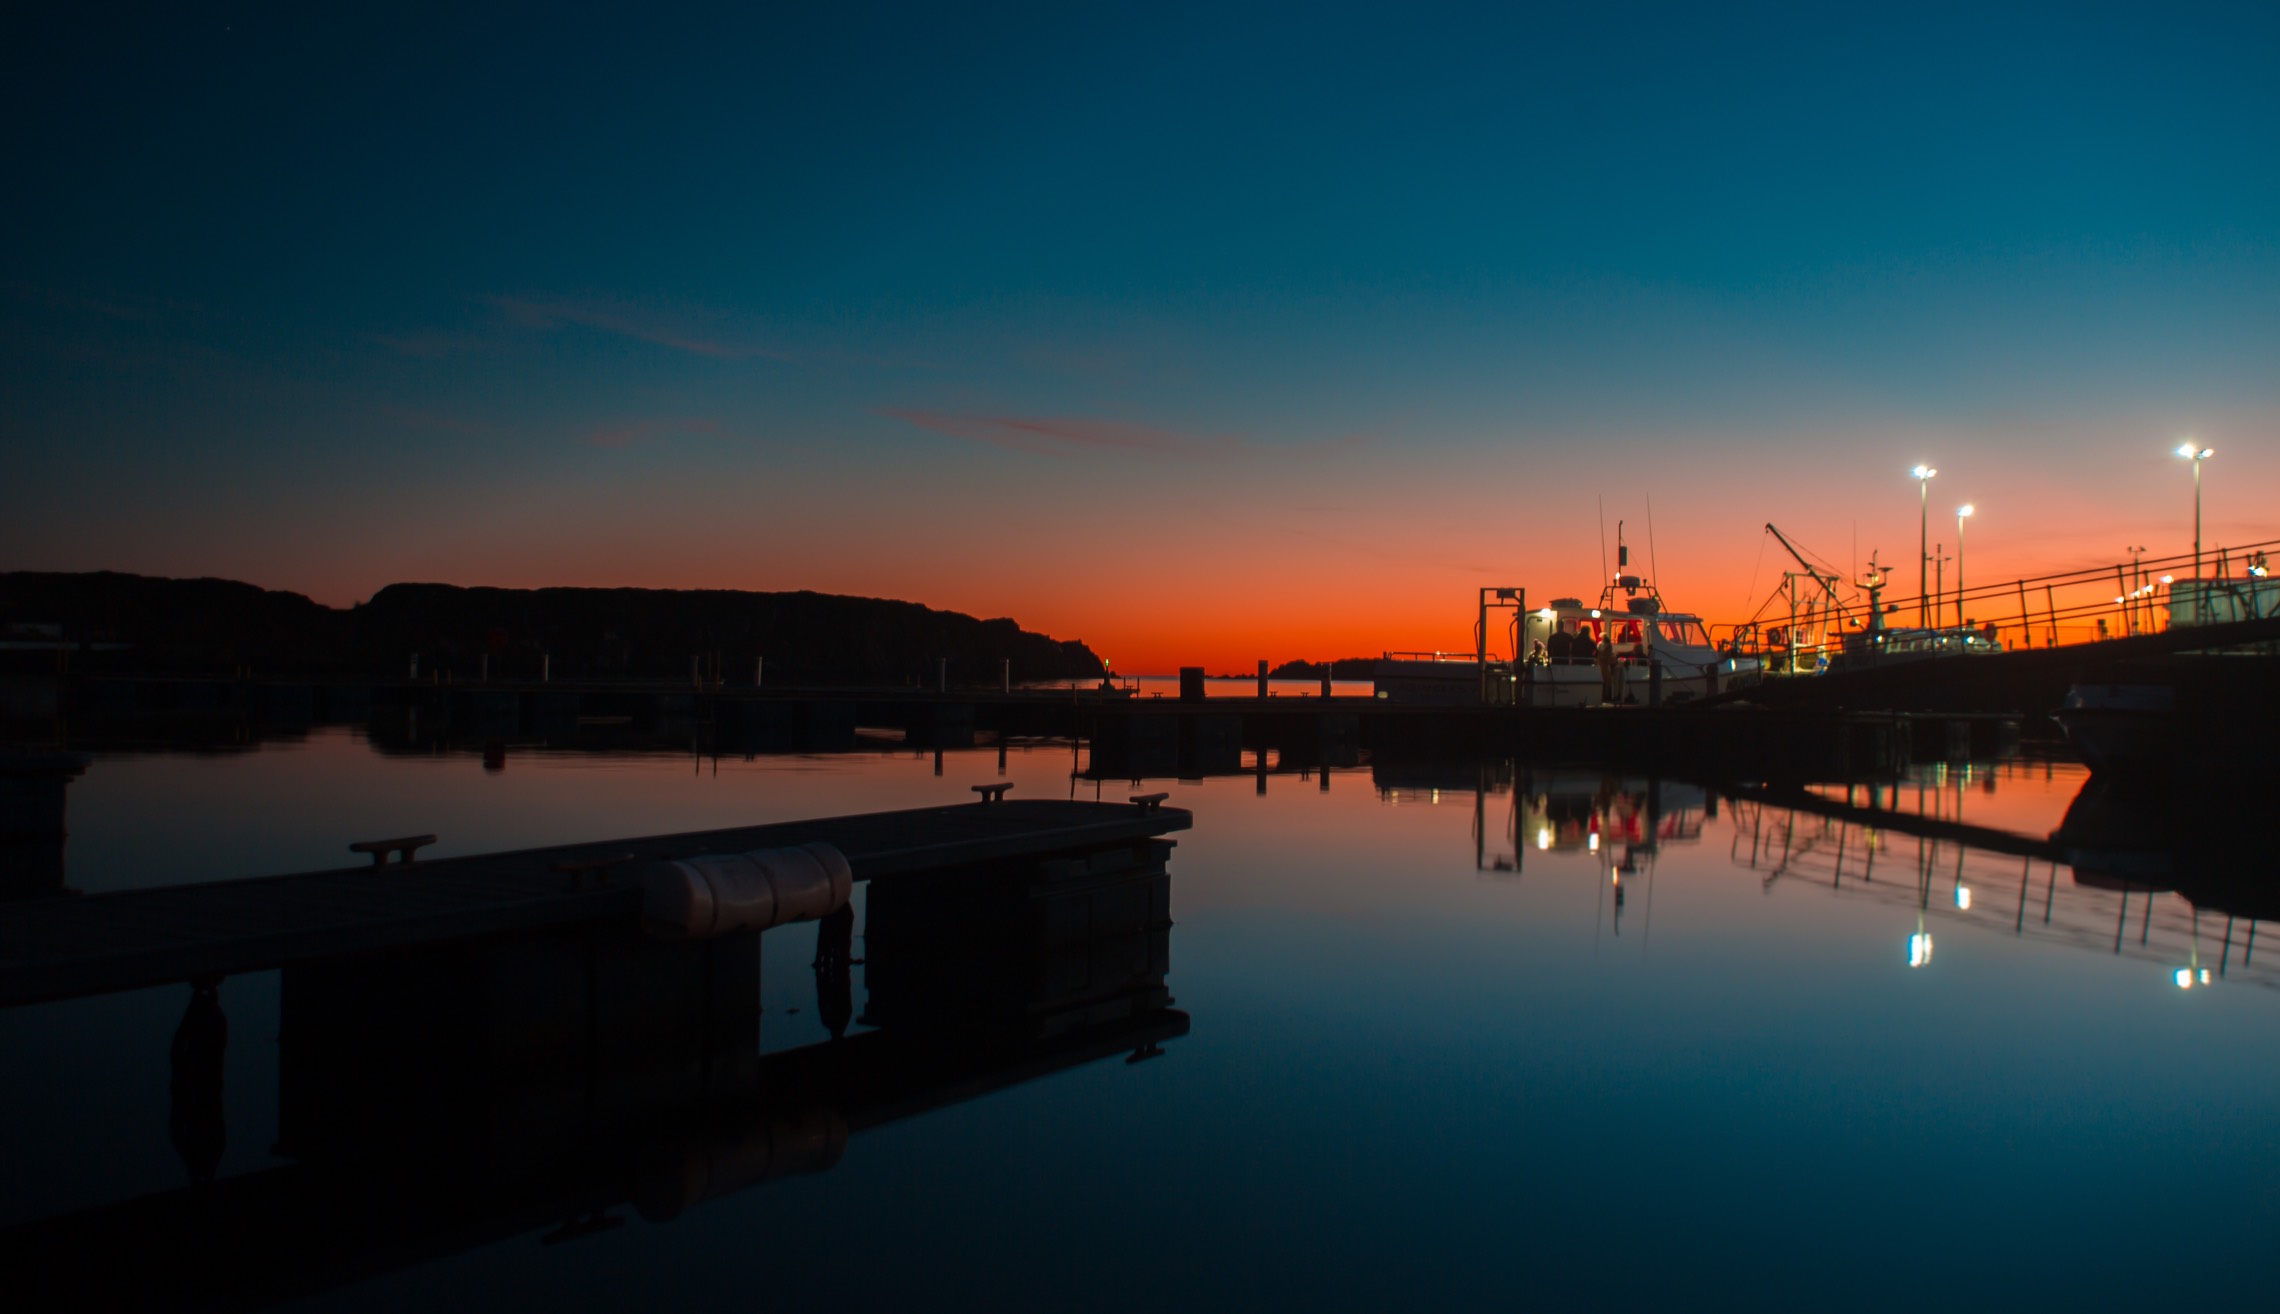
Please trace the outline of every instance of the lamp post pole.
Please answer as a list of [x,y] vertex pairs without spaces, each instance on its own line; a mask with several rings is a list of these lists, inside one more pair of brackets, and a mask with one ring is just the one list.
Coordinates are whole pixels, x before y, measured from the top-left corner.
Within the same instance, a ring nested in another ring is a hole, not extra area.
[[1958,565],[1958,591],[1956,601],[1956,620],[1959,625],[1964,622],[1964,531],[1966,519],[1973,515],[1975,509],[1972,504],[1966,504],[1958,509],[1958,551],[1956,560]]
[[2192,442],[2187,442],[2176,448],[2176,453],[2192,462],[2194,477],[2194,570],[2196,578],[2201,574],[2202,527],[2201,463],[2213,454],[2213,449],[2204,447],[2198,449]]
[[1928,540],[1928,480],[1937,474],[1936,469],[1920,464],[1913,468],[1912,473],[1919,481],[1920,497],[1919,603],[1919,626],[1928,628],[1928,606],[1929,600],[1928,575],[1930,560]]

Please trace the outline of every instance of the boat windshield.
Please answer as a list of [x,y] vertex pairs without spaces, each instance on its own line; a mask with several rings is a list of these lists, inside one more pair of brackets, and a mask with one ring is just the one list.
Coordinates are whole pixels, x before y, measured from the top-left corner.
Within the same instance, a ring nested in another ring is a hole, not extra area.
[[1709,641],[1701,623],[1696,619],[1681,617],[1663,617],[1655,622],[1658,640],[1664,643],[1702,647],[1709,647]]

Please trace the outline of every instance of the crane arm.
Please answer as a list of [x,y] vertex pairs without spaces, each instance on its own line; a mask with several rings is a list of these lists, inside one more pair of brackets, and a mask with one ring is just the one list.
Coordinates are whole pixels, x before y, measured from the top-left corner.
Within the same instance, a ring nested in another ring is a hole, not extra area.
[[1799,549],[1769,521],[1764,527],[1804,569],[1806,573],[1818,581],[1834,596],[1834,585],[1838,577],[1832,572],[1825,571],[1813,565]]

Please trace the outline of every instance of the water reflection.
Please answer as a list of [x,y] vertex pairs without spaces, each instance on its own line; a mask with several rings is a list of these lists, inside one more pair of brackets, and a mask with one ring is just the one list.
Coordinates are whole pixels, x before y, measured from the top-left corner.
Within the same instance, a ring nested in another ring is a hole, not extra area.
[[[1070,740],[939,749],[900,742],[750,760],[683,739],[587,749],[504,739],[503,770],[487,774],[481,739],[381,755],[346,733],[232,758],[99,759],[74,789],[74,883],[91,889],[316,866],[358,836],[435,831],[457,852],[954,801],[976,782],[1012,781],[1019,797],[1168,790],[1197,820],[1181,837],[1181,999],[1211,1024],[1176,1043],[1167,933],[1101,935],[1058,950],[1011,903],[869,885],[856,917],[772,933],[761,963],[635,979],[600,946],[528,956],[505,977],[610,982],[570,1027],[510,1025],[512,993],[479,1010],[433,1007],[433,982],[498,980],[476,960],[338,981],[226,982],[222,1031],[187,985],[130,1010],[18,1010],[9,1024],[11,1218],[59,1214],[0,1233],[0,1255],[31,1281],[69,1274],[92,1297],[255,1304],[353,1283],[337,1303],[456,1306],[507,1288],[541,1303],[931,1304],[1159,1306],[1584,1305],[1622,1271],[1638,1304],[1673,1304],[1714,1288],[1754,1306],[1878,1303],[1859,1283],[1920,1222],[1963,1199],[2018,1224],[2013,1246],[1933,1248],[1926,1278],[1994,1307],[2155,1301],[2165,1281],[2090,1265],[2026,1266],[2123,1216],[2161,1253],[2254,1253],[2272,1218],[2270,1001],[2269,902],[2252,819],[2216,819],[2191,799],[2083,789],[2086,772],[2055,758],[1928,764],[1895,778],[1774,787],[1317,742],[1169,745],[1145,790],[1125,787],[1146,743],[1117,758]],[[760,975],[769,993],[728,1044],[690,1001],[664,1035],[621,1027],[606,1003]],[[1169,909],[1150,867],[1096,899],[1083,874],[1087,914]],[[1605,1225],[1644,1198],[1688,1225],[1645,1232]],[[2193,1191],[2193,1211],[2132,1209],[2178,1181]],[[2228,1269],[2210,1289],[2254,1296]],[[79,1061],[103,1045],[140,1061]]]
[[[757,1045],[763,1011],[799,1011],[761,999],[761,934],[748,932],[690,945],[607,928],[301,964],[283,970],[275,1152],[287,1165],[215,1180],[226,1136],[222,1084],[229,1029],[214,981],[198,981],[173,1041],[170,1133],[190,1186],[0,1230],[0,1258],[15,1281],[96,1307],[270,1303],[365,1280],[385,1270],[523,1234],[554,1245],[621,1228],[631,1216],[658,1223],[779,1178],[830,1171],[866,1131],[1108,1057],[1156,1058],[1189,1024],[1170,1004],[1168,842],[1037,864],[871,882],[860,930],[851,905],[816,925],[812,969],[828,1041],[763,1055]],[[768,939],[777,952],[804,950],[799,927]],[[864,1032],[848,1035],[861,969]]]
[[[1899,915],[1900,961],[1913,968],[1931,965],[1941,934],[1963,928],[2159,964],[2161,980],[2189,989],[2230,979],[2280,989],[2270,954],[2260,969],[2253,957],[2258,924],[2280,914],[2280,885],[2271,876],[2262,825],[2239,809],[2213,810],[2177,797],[2158,782],[2100,779],[2047,758],[1921,766],[1896,779],[1817,786],[1714,786],[1591,769],[1535,766],[1511,759],[1465,764],[1379,766],[1372,770],[1379,798],[1389,806],[1469,802],[1475,869],[1504,878],[1587,870],[1600,883],[1607,928],[1619,935],[1630,894],[1644,887],[1650,899],[1656,860],[1669,846],[1700,844],[1725,808],[1727,862],[1757,874],[1766,893],[1796,885],[1892,907]],[[2005,799],[2003,784],[2081,781],[2056,828],[2034,834],[2038,811],[2031,800]]]

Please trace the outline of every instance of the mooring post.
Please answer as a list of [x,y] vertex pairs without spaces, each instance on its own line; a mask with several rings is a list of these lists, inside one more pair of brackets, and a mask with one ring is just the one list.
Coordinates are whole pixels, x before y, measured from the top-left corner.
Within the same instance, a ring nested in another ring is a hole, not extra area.
[[542,657],[542,670],[541,675],[542,683],[550,683],[550,676],[551,654],[546,652]]
[[1262,658],[1257,660],[1257,697],[1262,700],[1268,698],[1268,661]]
[[1010,658],[1002,658],[1001,663],[1001,693],[1010,694]]
[[761,688],[763,684],[764,666],[764,655],[755,657],[755,689]]
[[1320,680],[1320,696],[1325,699],[1333,697],[1332,684],[1332,665],[1327,662],[1323,665]]

